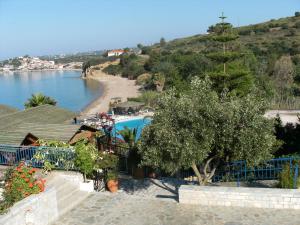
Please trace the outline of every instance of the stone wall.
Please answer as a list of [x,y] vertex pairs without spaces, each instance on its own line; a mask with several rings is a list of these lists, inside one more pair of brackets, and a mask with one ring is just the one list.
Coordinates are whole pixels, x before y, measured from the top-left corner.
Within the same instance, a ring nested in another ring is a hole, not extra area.
[[300,209],[300,191],[296,189],[288,189],[266,188],[255,188],[233,187],[216,187],[206,186],[186,185],[182,185],[179,189],[179,203],[192,204],[202,205],[209,206],[231,206],[244,207],[267,208],[276,208],[280,209],[285,208],[296,209]]
[[58,211],[56,195],[56,190],[53,188],[51,188],[42,193],[36,195],[32,195],[17,203],[12,207],[10,208],[8,213],[0,216],[0,225],[27,225],[29,224],[34,225],[36,224],[41,225],[46,225],[50,224],[56,220],[59,216]]

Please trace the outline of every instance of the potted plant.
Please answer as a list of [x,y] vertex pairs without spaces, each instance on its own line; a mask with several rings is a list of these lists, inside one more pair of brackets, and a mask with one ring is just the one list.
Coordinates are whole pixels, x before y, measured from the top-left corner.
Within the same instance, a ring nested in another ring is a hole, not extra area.
[[128,160],[129,167],[131,171],[131,173],[134,179],[142,179],[145,177],[144,170],[144,169],[145,168],[137,166],[139,165],[141,161],[141,157],[139,153],[138,154],[137,143],[137,130],[136,128],[132,129],[125,127],[124,130],[119,131],[119,133],[122,137],[127,145],[129,149]]
[[107,187],[110,192],[114,193],[118,191],[118,175],[116,171],[109,171],[107,174],[106,178],[107,180]]
[[116,192],[118,189],[118,172],[117,174],[118,168],[118,156],[106,151],[102,151],[104,152],[100,152],[97,161],[96,159],[95,169],[101,169],[106,172],[104,173],[106,174],[105,177],[106,185],[109,191],[114,192]]
[[75,147],[76,156],[75,160],[75,164],[76,166],[80,171],[83,175],[83,183],[80,183],[80,190],[91,192],[94,190],[93,182],[91,180],[87,180],[87,176],[93,173],[95,162],[95,157],[97,154],[96,148],[91,144],[89,144],[84,140],[79,142],[78,142]]

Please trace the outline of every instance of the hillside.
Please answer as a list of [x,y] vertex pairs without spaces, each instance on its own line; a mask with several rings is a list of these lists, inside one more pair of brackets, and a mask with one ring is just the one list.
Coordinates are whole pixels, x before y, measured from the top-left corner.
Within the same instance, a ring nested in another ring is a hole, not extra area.
[[[261,94],[265,96],[273,109],[300,109],[300,13],[295,13],[295,16],[273,20],[258,24],[235,28],[227,23],[219,23],[208,28],[208,34],[177,39],[167,42],[162,38],[159,43],[151,46],[140,46],[143,55],[127,54],[120,56],[120,63],[116,65],[110,65],[102,71],[112,75],[121,75],[130,79],[137,79],[139,84],[146,90],[162,91],[175,87],[178,92],[183,92],[189,89],[189,82],[196,76],[202,78],[209,76],[216,91],[220,93],[226,89],[234,95],[245,95],[255,87]],[[225,48],[219,40],[229,38]],[[223,29],[228,29],[227,37]],[[226,54],[222,52],[226,49]]]
[[[242,44],[252,50],[255,54],[276,53],[281,54],[288,53],[292,55],[300,53],[300,16],[294,16],[270,21],[258,24],[235,28],[235,30],[240,36],[239,43]],[[166,44],[163,48],[158,44],[151,46],[152,50],[157,51],[161,50],[174,52],[175,51],[181,51],[188,52],[186,51],[199,52],[207,52],[211,47],[211,42],[210,38],[211,34],[205,35],[195,35],[195,36],[177,39],[166,43]]]

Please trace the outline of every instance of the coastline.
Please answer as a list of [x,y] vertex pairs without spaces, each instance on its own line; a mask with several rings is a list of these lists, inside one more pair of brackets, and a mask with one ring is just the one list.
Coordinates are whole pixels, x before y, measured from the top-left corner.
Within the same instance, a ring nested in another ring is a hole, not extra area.
[[17,72],[21,73],[32,72],[36,72],[51,71],[78,71],[82,72],[82,69],[76,69],[67,68],[63,69],[44,69],[28,70],[16,70],[4,71],[0,71],[0,73],[5,74],[15,73]]
[[103,88],[102,95],[90,103],[87,107],[83,109],[80,116],[89,117],[101,112],[107,112],[109,109],[109,104],[112,98],[117,97],[121,97],[122,101],[127,101],[127,98],[132,97],[137,97],[140,95],[139,86],[135,84],[135,80],[129,80],[125,78],[118,76],[107,75],[101,71],[95,71],[92,75],[85,79],[90,79],[96,82],[100,82]]

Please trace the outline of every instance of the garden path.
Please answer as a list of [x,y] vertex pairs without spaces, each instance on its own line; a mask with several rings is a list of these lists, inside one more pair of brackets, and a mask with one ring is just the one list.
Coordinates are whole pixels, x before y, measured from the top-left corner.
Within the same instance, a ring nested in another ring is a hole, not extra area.
[[191,225],[195,224],[200,225],[291,225],[296,225],[300,224],[300,210],[283,210],[230,207],[205,207],[190,205],[180,204],[176,202],[177,194],[176,188],[180,184],[173,180],[165,180],[161,181],[155,180],[147,180],[145,181],[123,182],[121,189],[117,194],[111,194],[107,192],[94,193],[84,202],[66,214],[55,223],[55,225],[127,225],[186,225]]

